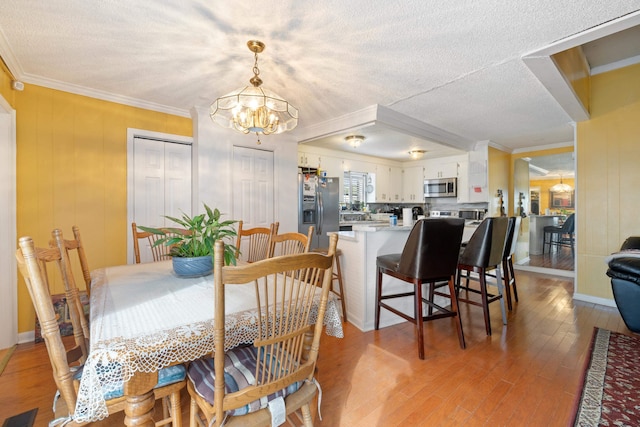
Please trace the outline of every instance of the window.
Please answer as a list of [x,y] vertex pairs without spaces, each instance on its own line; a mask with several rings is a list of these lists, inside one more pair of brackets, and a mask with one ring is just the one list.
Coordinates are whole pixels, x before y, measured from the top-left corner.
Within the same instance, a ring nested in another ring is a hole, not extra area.
[[362,172],[348,172],[344,172],[343,202],[346,206],[348,210],[354,210],[359,211],[365,206],[365,190],[367,174]]

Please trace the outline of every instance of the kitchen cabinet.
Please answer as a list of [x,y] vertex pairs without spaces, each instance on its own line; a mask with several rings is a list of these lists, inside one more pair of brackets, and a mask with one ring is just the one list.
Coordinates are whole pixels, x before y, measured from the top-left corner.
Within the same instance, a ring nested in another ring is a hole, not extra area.
[[[374,176],[375,188],[375,196],[374,198],[376,203],[400,203],[402,200],[402,169],[397,167],[391,167],[383,165],[377,165],[375,174],[371,174]],[[374,201],[368,198],[367,200],[372,202]]]
[[320,169],[326,173],[330,177],[336,177],[343,178],[343,164],[342,159],[336,157],[328,156],[321,156],[319,160],[320,160]]
[[457,187],[457,203],[470,203],[470,190],[468,174],[468,168],[469,162],[465,159],[458,162]]
[[428,179],[449,178],[456,177],[458,172],[458,162],[449,157],[445,157],[443,158],[431,159],[426,161],[425,164],[424,179]]
[[308,161],[308,153],[305,152],[298,149],[298,166],[301,167],[307,167],[309,166]]
[[375,202],[380,203],[388,203],[390,200],[390,168],[387,166],[378,165],[376,169],[375,178]]
[[402,198],[402,187],[403,183],[402,176],[402,169],[398,167],[390,167],[390,183],[389,187],[390,195],[390,202],[396,203],[400,203]]
[[422,203],[424,200],[424,172],[425,168],[421,165],[420,166],[408,167],[403,169],[402,180],[402,201],[405,203],[414,203],[418,202]]

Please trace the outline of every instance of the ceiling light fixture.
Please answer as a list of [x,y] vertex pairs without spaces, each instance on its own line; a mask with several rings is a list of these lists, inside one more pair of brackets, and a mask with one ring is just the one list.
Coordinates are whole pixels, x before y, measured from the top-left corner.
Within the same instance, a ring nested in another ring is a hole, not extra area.
[[346,137],[345,136],[345,141],[349,143],[353,148],[358,148],[363,141],[364,143],[365,137],[361,135],[350,135]]
[[562,175],[560,178],[560,183],[558,184],[553,185],[550,189],[551,192],[560,193],[566,192],[570,192],[573,190],[572,187],[567,184],[562,183]]
[[281,133],[294,129],[298,122],[298,110],[280,96],[268,90],[261,87],[262,81],[259,77],[258,60],[258,54],[264,50],[265,44],[257,40],[251,40],[246,43],[248,47],[254,54],[255,62],[253,68],[254,75],[249,81],[252,86],[245,86],[219,98],[211,104],[210,115],[213,121],[224,127],[238,130],[246,134],[255,132],[258,137],[258,144],[260,144],[259,134],[267,135]]
[[426,152],[427,151],[423,150],[415,149],[417,150],[413,150],[409,151],[410,157],[415,160],[420,159],[423,157]]

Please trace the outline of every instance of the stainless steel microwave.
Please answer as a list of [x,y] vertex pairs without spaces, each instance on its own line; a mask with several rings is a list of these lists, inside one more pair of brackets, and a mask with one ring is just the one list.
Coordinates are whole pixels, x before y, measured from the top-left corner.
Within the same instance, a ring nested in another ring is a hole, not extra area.
[[440,178],[436,179],[428,179],[424,181],[424,198],[447,197],[457,197],[457,178]]

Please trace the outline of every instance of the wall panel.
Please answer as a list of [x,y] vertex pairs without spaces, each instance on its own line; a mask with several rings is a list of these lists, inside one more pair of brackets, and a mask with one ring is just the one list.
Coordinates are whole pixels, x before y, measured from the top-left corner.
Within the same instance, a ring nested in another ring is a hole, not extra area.
[[605,257],[616,251],[627,236],[640,235],[640,223],[637,212],[640,208],[640,196],[637,191],[640,180],[640,169],[637,165],[640,158],[640,63],[592,77],[591,119],[577,124],[578,204],[577,229],[579,234],[578,243],[578,264],[576,290],[578,294],[608,299],[612,298],[609,278],[605,274],[606,270]]
[[[53,228],[61,228],[65,236],[71,236],[73,224],[80,227],[91,269],[126,263],[127,213],[126,198],[127,127],[188,136],[192,136],[192,122],[190,118],[179,117],[95,99],[32,85],[26,84],[23,92],[14,92],[17,123],[17,236],[31,235],[37,246],[47,246]],[[25,286],[20,282],[18,288],[19,333],[32,330],[35,318]],[[62,283],[55,283],[55,292],[62,291]]]

